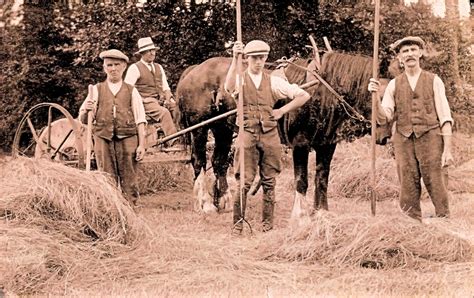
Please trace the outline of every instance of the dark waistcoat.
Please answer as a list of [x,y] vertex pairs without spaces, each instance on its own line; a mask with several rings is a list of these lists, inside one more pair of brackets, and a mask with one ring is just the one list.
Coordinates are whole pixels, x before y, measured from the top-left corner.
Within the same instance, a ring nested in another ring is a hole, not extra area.
[[133,86],[122,82],[122,85],[118,93],[114,96],[108,86],[106,81],[98,84],[98,99],[97,108],[94,126],[94,134],[104,139],[111,140],[115,136],[125,137],[132,136],[137,134],[137,128],[132,110],[132,96]]
[[397,131],[408,138],[413,132],[418,138],[428,131],[439,126],[439,122],[436,111],[434,101],[434,93],[433,88],[434,74],[430,73],[426,71],[422,71],[418,80],[414,92],[410,86],[405,72],[395,78],[395,92],[394,96],[395,102],[395,119],[397,122]]
[[139,70],[140,74],[139,78],[135,84],[135,86],[142,97],[144,98],[148,97],[159,98],[163,95],[163,81],[162,74],[160,69],[160,65],[158,63],[154,63],[154,74],[150,71],[146,65],[142,61],[138,61],[140,62],[135,63]]

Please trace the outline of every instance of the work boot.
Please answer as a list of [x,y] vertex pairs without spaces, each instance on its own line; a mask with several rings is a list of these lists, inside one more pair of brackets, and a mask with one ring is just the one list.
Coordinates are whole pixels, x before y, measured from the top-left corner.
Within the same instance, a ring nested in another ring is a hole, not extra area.
[[273,229],[273,222],[274,206],[275,202],[274,193],[273,191],[269,191],[269,192],[264,194],[262,212],[262,228],[263,232],[267,232]]

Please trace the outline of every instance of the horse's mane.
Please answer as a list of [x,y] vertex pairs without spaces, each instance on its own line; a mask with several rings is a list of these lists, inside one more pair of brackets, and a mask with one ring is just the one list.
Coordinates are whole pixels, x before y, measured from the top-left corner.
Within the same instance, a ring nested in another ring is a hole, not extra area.
[[[323,56],[321,66],[320,74],[338,94],[344,96],[345,100],[355,107],[359,106],[371,97],[367,89],[368,83],[371,76],[372,63],[370,58],[358,55],[334,52],[328,52]],[[291,64],[289,64],[284,72],[290,83],[303,84],[306,76],[306,71]],[[335,96],[321,83],[316,93],[317,99],[324,107],[332,106],[337,103]],[[298,65],[306,67],[310,61],[309,59],[298,59],[293,62]]]
[[[322,61],[321,73],[323,78],[341,95],[354,107],[360,106],[362,103],[367,102],[370,97],[370,94],[367,88],[369,80],[372,75],[372,63],[370,58],[359,55],[355,55],[333,52],[324,54]],[[324,103],[329,97],[333,98],[333,96],[327,88],[321,88],[321,94]]]

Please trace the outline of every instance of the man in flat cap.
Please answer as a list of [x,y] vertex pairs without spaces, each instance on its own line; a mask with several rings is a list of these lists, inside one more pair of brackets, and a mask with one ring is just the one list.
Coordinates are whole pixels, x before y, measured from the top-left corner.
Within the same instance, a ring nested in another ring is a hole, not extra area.
[[[242,42],[235,42],[233,49],[233,60],[227,75],[225,85],[226,91],[234,95],[238,92],[237,69],[237,56],[243,53],[248,66],[241,79],[243,83],[243,111],[244,123],[239,125],[244,125],[244,136],[242,137],[244,150],[244,161],[245,175],[243,201],[241,207],[240,200],[240,189],[238,185],[234,200],[233,217],[234,229],[238,234],[242,231],[245,214],[247,194],[255,178],[258,168],[264,194],[262,212],[262,229],[265,233],[273,228],[273,218],[275,198],[276,177],[281,170],[281,145],[277,127],[277,122],[284,114],[301,106],[310,98],[309,94],[294,84],[290,84],[282,78],[264,72],[264,66],[269,54],[270,48],[268,44],[260,40],[252,40],[243,47]],[[277,100],[285,98],[290,99],[289,103],[278,109],[273,108]],[[239,179],[239,147],[235,155],[236,178]]]
[[[420,63],[426,43],[419,37],[409,36],[395,42],[391,47],[396,54],[405,71],[389,82],[378,110],[379,124],[396,120],[396,131],[393,137],[399,180],[401,184],[400,198],[400,208],[411,217],[421,221],[422,215],[420,204],[421,182],[422,178],[433,203],[437,217],[449,217],[448,195],[443,168],[453,163],[451,148],[452,125],[453,121],[442,80],[436,75],[422,69]],[[371,78],[368,90],[374,92],[379,90],[379,82]]]
[[[146,37],[138,39],[138,50],[136,53],[141,55],[141,60],[131,65],[128,69],[125,78],[125,82],[136,87],[142,97],[147,116],[156,122],[160,123],[165,135],[169,135],[178,132],[172,118],[170,111],[176,110],[176,104],[173,98],[164,70],[160,64],[154,62],[157,48],[150,37]],[[160,104],[162,101],[170,110]]]
[[93,86],[92,93],[87,96],[80,109],[79,118],[83,123],[87,123],[87,114],[90,110],[93,114],[94,153],[99,170],[109,173],[121,188],[125,196],[134,205],[138,196],[136,181],[136,165],[145,155],[145,112],[141,97],[136,88],[122,81],[123,74],[127,66],[128,57],[119,50],[113,49],[99,53],[103,61],[103,69],[107,76],[106,80]]

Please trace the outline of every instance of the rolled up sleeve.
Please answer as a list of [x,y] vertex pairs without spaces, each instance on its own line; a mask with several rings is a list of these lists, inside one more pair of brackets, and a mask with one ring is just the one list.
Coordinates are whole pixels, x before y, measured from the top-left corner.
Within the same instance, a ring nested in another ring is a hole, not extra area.
[[445,122],[451,122],[452,125],[454,123],[451,113],[448,101],[446,96],[444,83],[442,81],[438,76],[435,76],[433,83],[434,99],[435,107],[440,125],[441,128]]
[[293,99],[298,96],[304,96],[307,92],[302,89],[296,84],[291,84],[282,78],[277,76],[273,76],[269,77],[271,78],[271,86],[274,98],[281,99],[286,98]]
[[136,88],[133,88],[132,95],[132,111],[134,116],[135,122],[137,125],[141,123],[147,124],[145,111],[142,98]]

